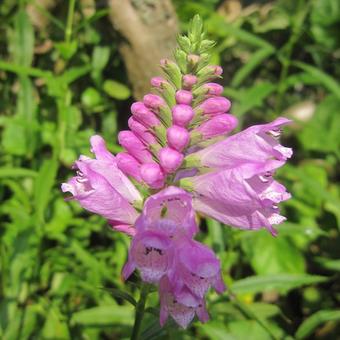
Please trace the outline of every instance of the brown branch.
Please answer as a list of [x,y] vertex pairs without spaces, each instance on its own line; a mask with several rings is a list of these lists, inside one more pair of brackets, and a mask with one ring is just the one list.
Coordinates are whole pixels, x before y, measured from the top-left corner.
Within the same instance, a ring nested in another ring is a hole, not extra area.
[[110,7],[110,19],[115,29],[120,33],[123,38],[119,46],[120,52],[124,60],[128,74],[129,79],[133,87],[133,91],[135,98],[140,99],[150,88],[149,78],[160,74],[159,63],[160,59],[171,56],[176,43],[175,39],[178,32],[178,25],[176,15],[170,0],[108,0]]

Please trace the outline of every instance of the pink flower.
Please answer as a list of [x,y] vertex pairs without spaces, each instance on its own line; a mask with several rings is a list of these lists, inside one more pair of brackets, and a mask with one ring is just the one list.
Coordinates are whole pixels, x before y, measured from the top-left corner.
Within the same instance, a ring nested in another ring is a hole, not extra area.
[[238,227],[242,229],[257,229],[265,227],[274,234],[273,224],[280,223],[286,219],[279,214],[278,203],[290,198],[290,194],[286,192],[285,188],[277,182],[273,180],[270,173],[260,173],[250,178],[245,178],[242,173],[236,169],[227,169],[190,178],[195,193],[194,204],[195,209],[226,224]]
[[187,287],[183,287],[183,289],[175,296],[173,288],[168,278],[164,276],[161,281],[159,286],[160,304],[160,323],[163,327],[170,315],[178,325],[185,329],[191,322],[196,314],[202,323],[209,321],[209,316],[206,308],[204,299],[200,299],[193,295]]
[[146,199],[142,213],[135,223],[136,231],[136,236],[133,238],[129,252],[129,258],[123,270],[123,276],[126,280],[136,268],[138,268],[144,281],[154,283],[158,282],[162,276],[166,274],[170,267],[174,256],[174,239],[186,235],[191,238],[197,231],[194,212],[192,206],[192,199],[190,195],[180,188],[173,187],[169,187]]
[[222,280],[221,275],[220,261],[216,257],[213,251],[201,243],[183,236],[177,243],[176,248],[173,267],[168,276],[174,288],[175,296],[186,286],[192,294],[201,299],[203,299],[206,293],[212,285],[218,293],[222,293],[225,289],[225,286]]
[[[76,176],[72,178],[66,183],[62,183],[62,191],[71,193],[81,206],[92,212],[100,215],[113,222],[114,225],[121,225],[129,226],[133,225],[138,215],[137,211],[131,205],[136,201],[141,201],[141,195],[130,181],[118,168],[116,163],[116,159],[106,148],[104,140],[99,136],[92,136],[91,141],[92,151],[96,156],[95,160],[82,155],[75,163],[75,167],[78,171]],[[119,228],[124,229],[124,227]]]
[[292,150],[281,145],[278,140],[280,133],[281,126],[288,124],[291,120],[281,117],[270,123],[261,125],[255,125],[247,129],[227,138],[200,151],[195,154],[200,161],[201,165],[215,169],[231,169],[238,168],[247,179],[258,173],[264,173],[282,166],[285,162],[292,154]]

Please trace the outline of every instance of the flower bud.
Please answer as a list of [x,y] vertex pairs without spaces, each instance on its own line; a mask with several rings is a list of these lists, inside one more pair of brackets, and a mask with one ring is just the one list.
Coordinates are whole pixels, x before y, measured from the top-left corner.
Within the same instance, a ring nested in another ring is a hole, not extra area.
[[131,117],[130,117],[128,121],[128,125],[131,131],[135,133],[136,136],[147,144],[155,144],[158,142],[157,141],[154,135],[143,125],[136,120],[135,120],[133,116]]
[[230,109],[231,105],[231,103],[227,98],[221,97],[214,97],[206,99],[202,104],[200,104],[198,108],[202,110],[204,114],[211,114],[222,113],[226,112]]
[[143,97],[143,101],[146,107],[156,110],[158,110],[160,107],[165,105],[165,101],[160,96],[152,94],[148,94]]
[[192,101],[193,97],[192,93],[190,91],[184,90],[178,90],[175,97],[178,104],[183,104],[190,105]]
[[119,132],[118,136],[118,140],[120,145],[125,148],[126,151],[131,155],[136,158],[139,162],[144,163],[152,162],[153,160],[152,155],[146,148],[146,147],[136,135],[131,131],[126,130],[124,131]]
[[237,125],[238,121],[236,117],[232,115],[228,114],[221,114],[214,116],[210,119],[207,121],[203,123],[195,130],[193,131],[199,131],[204,139],[208,139],[222,134],[228,133],[234,129]]
[[189,54],[187,58],[188,62],[192,64],[192,65],[196,65],[200,60],[200,56],[198,55],[193,54]]
[[164,183],[165,176],[160,166],[156,163],[147,163],[142,165],[140,171],[141,177],[145,183],[154,189],[158,189],[163,187]]
[[172,110],[173,123],[180,126],[185,126],[191,121],[194,116],[194,112],[190,105],[178,104],[173,107]]
[[131,111],[135,119],[137,120],[145,126],[148,127],[153,127],[161,125],[160,121],[153,112],[148,109],[142,102],[134,102],[131,107]]
[[160,88],[162,84],[166,82],[166,80],[164,78],[160,77],[153,77],[150,82],[153,87]]
[[213,83],[207,83],[202,86],[209,92],[207,94],[211,95],[220,96],[223,92],[223,86],[219,85],[221,84]]
[[178,151],[182,151],[188,144],[190,140],[190,135],[188,131],[184,128],[176,125],[173,125],[173,126],[167,129],[167,139],[169,146],[177,150]]
[[134,178],[139,182],[143,181],[142,180],[141,176],[140,171],[141,164],[132,156],[128,153],[123,152],[116,154],[116,159],[118,168],[123,172],[128,175]]
[[182,163],[184,156],[179,152],[172,148],[168,147],[163,147],[159,152],[158,157],[161,165],[163,169],[166,173],[172,173],[174,172],[179,168]]
[[188,75],[184,75],[182,79],[183,87],[189,89],[194,85],[197,83],[197,78],[196,76],[191,74],[186,74]]

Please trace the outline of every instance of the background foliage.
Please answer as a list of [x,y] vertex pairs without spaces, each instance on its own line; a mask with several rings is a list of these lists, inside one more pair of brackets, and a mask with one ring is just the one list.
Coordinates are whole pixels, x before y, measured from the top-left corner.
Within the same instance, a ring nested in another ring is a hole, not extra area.
[[[102,218],[88,214],[73,202],[65,202],[59,184],[71,175],[70,166],[79,154],[89,154],[89,137],[96,132],[104,136],[112,152],[117,152],[116,131],[125,126],[132,100],[121,57],[117,51],[117,42],[107,16],[108,11],[103,2],[99,2],[95,11],[88,13],[81,2],[76,2],[75,13],[70,13],[65,1],[50,12],[40,11],[51,22],[48,29],[34,29],[23,2],[4,0],[0,6],[0,151],[0,222],[0,338],[8,340],[17,339],[120,339],[129,336],[138,292],[133,282],[123,283],[119,273],[126,259],[129,240],[126,236],[111,231]],[[213,62],[223,65],[225,93],[233,102],[232,112],[239,117],[242,126],[271,120],[280,114],[293,118],[294,124],[286,129],[284,144],[295,148],[294,158],[277,174],[293,194],[293,198],[283,205],[288,221],[279,227],[279,236],[273,239],[266,231],[247,232],[223,226],[212,220],[202,221],[201,238],[214,249],[222,260],[224,277],[230,288],[222,297],[210,292],[208,306],[212,320],[204,325],[196,322],[186,331],[177,330],[171,322],[162,330],[158,326],[157,294],[152,294],[142,333],[142,339],[248,339],[300,339],[335,339],[340,330],[337,322],[340,318],[339,259],[340,198],[339,181],[340,139],[340,34],[340,5],[339,0],[259,1],[175,0],[174,4],[184,31],[195,12],[203,17],[210,37],[218,42],[213,55]]]

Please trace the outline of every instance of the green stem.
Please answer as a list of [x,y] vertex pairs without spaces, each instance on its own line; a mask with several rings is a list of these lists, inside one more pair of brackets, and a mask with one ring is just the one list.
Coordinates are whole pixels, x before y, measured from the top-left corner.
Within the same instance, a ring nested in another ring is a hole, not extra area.
[[137,340],[139,337],[139,335],[143,318],[144,317],[145,307],[146,302],[149,291],[149,286],[146,284],[142,284],[141,289],[140,298],[137,304],[136,309],[135,316],[135,320],[130,340]]
[[67,18],[67,22],[65,32],[65,42],[69,43],[71,39],[72,33],[72,29],[74,13],[75,5],[75,0],[69,0],[68,14]]

